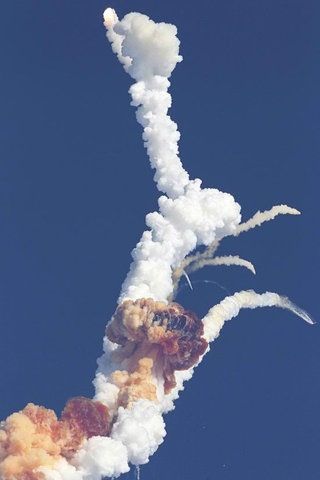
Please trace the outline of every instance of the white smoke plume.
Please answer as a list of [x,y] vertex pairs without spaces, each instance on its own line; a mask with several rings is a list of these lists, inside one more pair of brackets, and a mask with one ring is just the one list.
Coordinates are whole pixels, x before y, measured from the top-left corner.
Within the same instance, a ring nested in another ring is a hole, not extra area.
[[[104,22],[112,48],[125,70],[135,81],[129,91],[138,121],[143,126],[143,138],[158,189],[162,194],[158,200],[159,210],[146,215],[146,230],[132,253],[133,260],[118,301],[118,307],[107,327],[103,345],[104,353],[98,360],[98,367],[94,381],[95,395],[93,400],[75,398],[68,403],[59,421],[52,411],[30,404],[22,411],[9,417],[0,427],[0,478],[4,480],[100,480],[104,477],[116,478],[129,470],[130,464],[138,466],[146,463],[163,441],[166,434],[163,414],[174,408],[174,402],[186,381],[192,377],[194,369],[209,349],[209,345],[218,335],[225,321],[237,316],[241,309],[273,306],[288,309],[309,323],[314,323],[310,317],[286,298],[274,293],[238,292],[211,308],[202,321],[176,303],[172,303],[181,275],[187,275],[206,265],[236,265],[245,267],[255,273],[253,264],[234,255],[214,257],[220,242],[226,236],[235,236],[281,214],[299,214],[297,210],[284,206],[273,207],[269,212],[258,213],[248,222],[241,224],[240,206],[231,195],[212,188],[201,189],[201,179],[190,179],[180,160],[178,144],[180,133],[168,114],[171,103],[169,79],[177,63],[181,61],[176,26],[163,23],[156,23],[143,14],[130,13],[120,21],[113,9],[109,8],[104,13]],[[204,251],[192,253],[196,248],[202,246]],[[17,439],[21,440],[17,448]]]
[[156,171],[154,178],[160,191],[167,195],[159,197],[159,212],[148,213],[145,224],[151,229],[144,232],[140,241],[133,252],[134,261],[122,289],[119,301],[149,297],[166,301],[172,290],[171,269],[179,265],[186,256],[199,245],[207,245],[227,235],[234,234],[241,218],[240,207],[231,195],[214,189],[201,189],[201,179],[190,180],[187,172],[183,169],[179,154],[178,142],[180,137],[177,127],[168,114],[171,103],[171,95],[167,92],[170,85],[169,78],[176,64],[183,59],[179,54],[179,41],[176,36],[177,30],[175,26],[162,23],[157,24],[144,15],[133,13],[126,15],[120,23],[113,9],[107,9],[104,16],[108,39],[124,68],[136,81],[129,91],[132,97],[132,105],[137,107],[137,120],[143,127],[143,137],[152,168]]

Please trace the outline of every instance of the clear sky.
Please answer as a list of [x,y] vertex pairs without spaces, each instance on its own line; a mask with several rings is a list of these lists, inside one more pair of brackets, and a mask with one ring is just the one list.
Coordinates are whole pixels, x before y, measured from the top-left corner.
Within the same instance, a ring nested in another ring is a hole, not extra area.
[[[141,128],[136,122],[127,91],[132,81],[117,62],[105,38],[101,17],[106,4],[101,0],[6,0],[1,4],[0,215],[1,230],[0,241],[0,419],[31,401],[60,411],[68,398],[77,395],[91,396],[96,358],[100,355],[105,323],[113,313],[120,287],[130,264],[130,252],[144,228],[144,215],[156,207],[157,194],[141,139]],[[259,292],[269,290],[287,295],[319,319],[318,293],[319,249],[319,100],[320,68],[319,2],[310,0],[199,0],[193,4],[183,1],[115,0],[113,6],[121,17],[132,9],[177,25],[184,59],[173,74],[171,91],[174,103],[171,112],[182,133],[180,147],[183,163],[193,177],[201,177],[205,184],[232,193],[242,206],[243,218],[282,202],[302,210],[302,217],[279,217],[274,222],[236,238],[226,239],[221,248],[222,254],[238,254],[256,264],[257,276],[236,267],[206,269],[194,275],[194,292],[182,289],[177,300],[200,315],[230,292],[251,288]],[[166,417],[168,437],[149,463],[141,469],[142,480],[319,480],[320,330],[281,310],[243,311],[238,318],[226,326],[176,404],[176,410]]]

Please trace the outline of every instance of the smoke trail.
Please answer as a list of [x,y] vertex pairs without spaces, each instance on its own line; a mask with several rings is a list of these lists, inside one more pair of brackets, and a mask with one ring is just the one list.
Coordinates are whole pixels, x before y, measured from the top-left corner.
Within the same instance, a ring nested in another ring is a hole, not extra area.
[[[283,213],[298,214],[296,210],[283,206],[274,207],[268,212],[258,213],[248,222],[241,224],[240,207],[231,195],[212,188],[201,189],[201,179],[191,180],[180,161],[178,144],[180,133],[168,114],[172,99],[168,91],[170,77],[177,63],[181,61],[176,26],[163,23],[158,24],[140,13],[129,13],[120,22],[114,10],[108,8],[104,14],[104,22],[113,51],[135,82],[129,90],[138,121],[143,126],[143,138],[158,189],[164,194],[158,199],[159,211],[150,213],[146,217],[147,228],[132,253],[133,260],[128,275],[123,284],[116,311],[107,326],[103,344],[104,353],[98,360],[98,367],[94,381],[95,395],[94,400],[77,397],[68,402],[59,420],[51,410],[31,404],[6,419],[0,426],[0,480],[100,480],[104,477],[116,478],[129,470],[131,464],[136,465],[138,478],[139,466],[147,462],[163,441],[166,434],[163,414],[174,408],[174,402],[186,381],[192,377],[194,369],[209,349],[209,343],[217,337],[225,321],[237,316],[241,308],[252,308],[272,306],[288,309],[309,323],[314,323],[309,316],[286,298],[273,293],[238,292],[214,306],[202,320],[179,304],[171,301],[177,288],[181,275],[207,265],[241,265],[255,272],[252,263],[237,256],[214,257],[220,242],[225,236],[235,236]],[[193,251],[200,246],[206,247],[201,253]]]
[[253,217],[246,222],[239,225],[236,230],[234,234],[236,236],[243,232],[245,232],[256,227],[257,226],[261,226],[262,223],[272,220],[277,216],[283,214],[283,215],[287,214],[294,215],[300,215],[299,211],[293,208],[286,205],[276,205],[278,206],[273,206],[270,210],[262,212],[258,211]]
[[213,341],[218,335],[224,323],[238,315],[241,309],[245,308],[254,309],[260,307],[277,307],[289,310],[310,324],[314,324],[314,322],[308,314],[298,307],[286,297],[270,292],[266,292],[263,294],[259,294],[251,290],[238,292],[231,296],[227,297],[218,304],[211,308],[207,314],[203,319],[204,327],[204,336],[207,340],[209,342]]
[[231,266],[241,266],[246,268],[254,274],[256,273],[254,265],[250,261],[243,259],[238,256],[228,255],[230,256],[223,256],[217,257],[210,259],[202,258],[192,264],[188,269],[188,273],[191,273],[204,267],[205,266],[216,266],[220,265]]
[[176,36],[177,30],[175,26],[163,23],[157,24],[145,15],[134,13],[127,14],[121,22],[117,22],[117,17],[113,9],[107,9],[104,15],[107,36],[112,45],[113,49],[126,71],[138,82],[131,87],[132,105],[139,107],[136,114],[138,122],[144,127],[143,137],[152,168],[156,169],[155,180],[159,189],[169,197],[174,198],[182,194],[189,181],[189,175],[183,168],[178,155],[178,142],[180,135],[175,124],[166,113],[171,105],[171,96],[167,91],[170,85],[169,78],[176,65],[182,58],[179,54],[179,48],[180,42]]

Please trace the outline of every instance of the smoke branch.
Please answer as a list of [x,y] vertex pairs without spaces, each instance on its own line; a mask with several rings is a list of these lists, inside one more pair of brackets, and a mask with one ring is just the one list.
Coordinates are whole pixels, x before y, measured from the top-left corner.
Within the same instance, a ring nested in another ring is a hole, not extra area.
[[253,217],[246,222],[239,225],[236,230],[234,234],[236,236],[243,232],[245,232],[258,226],[260,226],[264,223],[273,220],[276,216],[281,215],[300,215],[299,211],[293,208],[286,205],[278,205],[271,208],[272,209],[262,212],[258,211]]

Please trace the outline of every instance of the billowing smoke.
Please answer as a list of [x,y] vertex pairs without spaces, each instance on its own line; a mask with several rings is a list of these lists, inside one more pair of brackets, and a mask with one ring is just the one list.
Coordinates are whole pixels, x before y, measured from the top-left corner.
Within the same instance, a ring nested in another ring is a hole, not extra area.
[[143,126],[143,139],[152,167],[155,171],[154,180],[162,194],[158,200],[159,210],[146,215],[146,230],[132,253],[132,264],[123,285],[116,310],[106,329],[103,354],[98,360],[98,367],[94,381],[95,395],[93,400],[79,397],[69,400],[59,420],[54,412],[29,403],[21,412],[12,414],[0,425],[0,479],[5,480],[99,480],[103,477],[117,477],[129,470],[131,464],[138,466],[147,462],[163,441],[166,434],[163,414],[171,410],[184,382],[192,377],[195,368],[209,349],[210,344],[219,334],[224,322],[236,316],[242,308],[277,307],[288,309],[309,323],[314,323],[310,317],[286,298],[274,293],[259,294],[252,291],[238,292],[212,307],[202,320],[173,301],[181,278],[184,274],[190,283],[190,273],[207,265],[234,265],[247,268],[255,273],[252,263],[236,255],[214,256],[224,236],[237,235],[272,219],[279,214],[299,214],[297,210],[283,204],[263,213],[259,212],[246,222],[241,224],[240,207],[231,195],[212,188],[201,188],[201,179],[190,179],[180,160],[178,144],[180,133],[168,114],[171,103],[169,79],[177,63],[181,61],[176,26],[158,23],[139,13],[129,13],[120,22],[115,12],[109,8],[104,12],[104,22],[112,48],[125,70],[136,81],[129,90],[138,121]]

